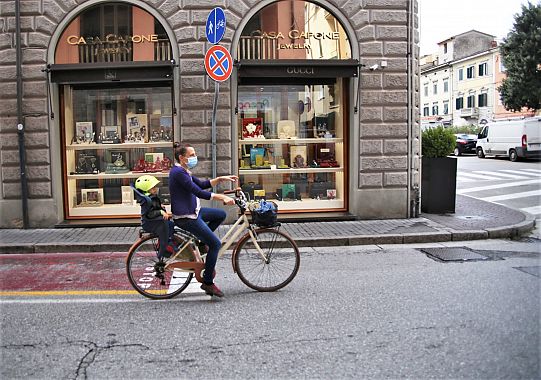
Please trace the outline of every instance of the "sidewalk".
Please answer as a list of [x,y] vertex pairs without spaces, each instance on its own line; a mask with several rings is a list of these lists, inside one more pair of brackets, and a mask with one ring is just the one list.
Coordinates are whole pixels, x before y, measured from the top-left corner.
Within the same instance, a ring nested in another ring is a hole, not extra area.
[[[455,214],[438,215],[434,214],[422,214],[420,218],[404,219],[290,223],[283,223],[281,228],[293,237],[299,246],[344,246],[349,245],[419,243],[484,239],[491,238],[510,238],[532,230],[535,224],[533,216],[496,204],[486,202],[463,195],[457,195]],[[15,229],[0,229],[0,253],[76,252],[123,252],[128,250],[138,236],[139,227],[102,227],[93,228],[31,229],[27,230]],[[218,230],[218,235],[222,236],[229,226],[221,226]]]

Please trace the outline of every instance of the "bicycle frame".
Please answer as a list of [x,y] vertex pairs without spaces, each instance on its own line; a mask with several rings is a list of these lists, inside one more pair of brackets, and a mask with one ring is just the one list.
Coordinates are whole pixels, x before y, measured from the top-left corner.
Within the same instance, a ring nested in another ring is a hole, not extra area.
[[[262,259],[266,261],[267,258],[257,241],[255,230],[250,224],[244,208],[239,206],[241,210],[241,214],[237,220],[229,229],[221,239],[222,246],[219,251],[218,258],[222,257],[232,244],[239,241],[238,239],[240,235],[247,231],[255,247]],[[178,252],[181,252],[191,244],[193,244],[192,252],[194,252],[196,260],[195,262],[174,262],[168,265],[169,268],[174,268],[186,270],[194,270],[197,280],[201,283],[200,272],[204,267],[204,262],[197,246],[193,242],[193,237],[185,234],[182,231],[177,233],[187,240],[184,245],[180,248]],[[236,274],[237,271],[233,260],[232,262],[233,270]],[[170,258],[174,260],[177,254]]]
[[256,237],[254,229],[252,228],[246,215],[242,213],[237,220],[230,228],[221,240],[222,244],[222,247],[219,252],[219,257],[223,256],[226,250],[236,241],[238,242],[238,238],[246,229],[254,245],[257,250],[261,256],[263,260],[266,260],[267,258],[258,243]]

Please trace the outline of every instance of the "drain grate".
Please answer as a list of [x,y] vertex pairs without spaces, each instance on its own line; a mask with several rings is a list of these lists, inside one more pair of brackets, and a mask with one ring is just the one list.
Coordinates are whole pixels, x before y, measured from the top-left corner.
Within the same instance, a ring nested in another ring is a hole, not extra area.
[[455,262],[478,261],[489,261],[494,259],[475,252],[469,248],[463,247],[444,247],[442,248],[423,248],[418,250],[428,255],[429,257],[438,261],[449,262]]

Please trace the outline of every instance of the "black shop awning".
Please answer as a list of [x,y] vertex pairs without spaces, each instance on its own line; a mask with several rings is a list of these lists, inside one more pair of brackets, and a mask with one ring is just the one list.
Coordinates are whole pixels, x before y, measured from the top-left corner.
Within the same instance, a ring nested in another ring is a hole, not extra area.
[[289,78],[293,79],[300,78],[327,78],[350,77],[358,77],[359,63],[357,60],[242,60],[236,62],[239,78],[279,78]]
[[176,65],[174,61],[138,61],[134,62],[114,62],[92,63],[70,64],[53,64],[46,66],[51,75],[51,82],[62,84],[86,84],[111,83],[118,82],[122,83],[131,82],[168,82],[173,80],[173,67]]

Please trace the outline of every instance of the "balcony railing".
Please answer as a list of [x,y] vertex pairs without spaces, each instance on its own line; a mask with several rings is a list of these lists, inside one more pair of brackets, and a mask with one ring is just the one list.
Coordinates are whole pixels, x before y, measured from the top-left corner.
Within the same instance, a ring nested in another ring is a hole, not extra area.
[[[133,42],[130,41],[125,43],[118,43],[88,44],[83,44],[79,45],[79,63],[113,62],[133,61]],[[165,39],[166,40],[159,40],[154,43],[154,49],[153,53],[154,57],[154,61],[167,61],[172,59],[172,50],[169,40]]]
[[173,58],[171,46],[170,41],[166,39],[164,40],[159,40],[154,44],[155,48],[154,57],[155,61],[165,61],[172,60]]
[[475,107],[470,107],[472,108],[464,108],[460,110],[460,116],[463,117],[474,116],[478,116],[479,114],[479,108]]
[[264,38],[255,38],[247,36],[241,36],[239,46],[237,57],[238,60],[249,59],[277,59],[277,44],[276,40],[272,39]]

